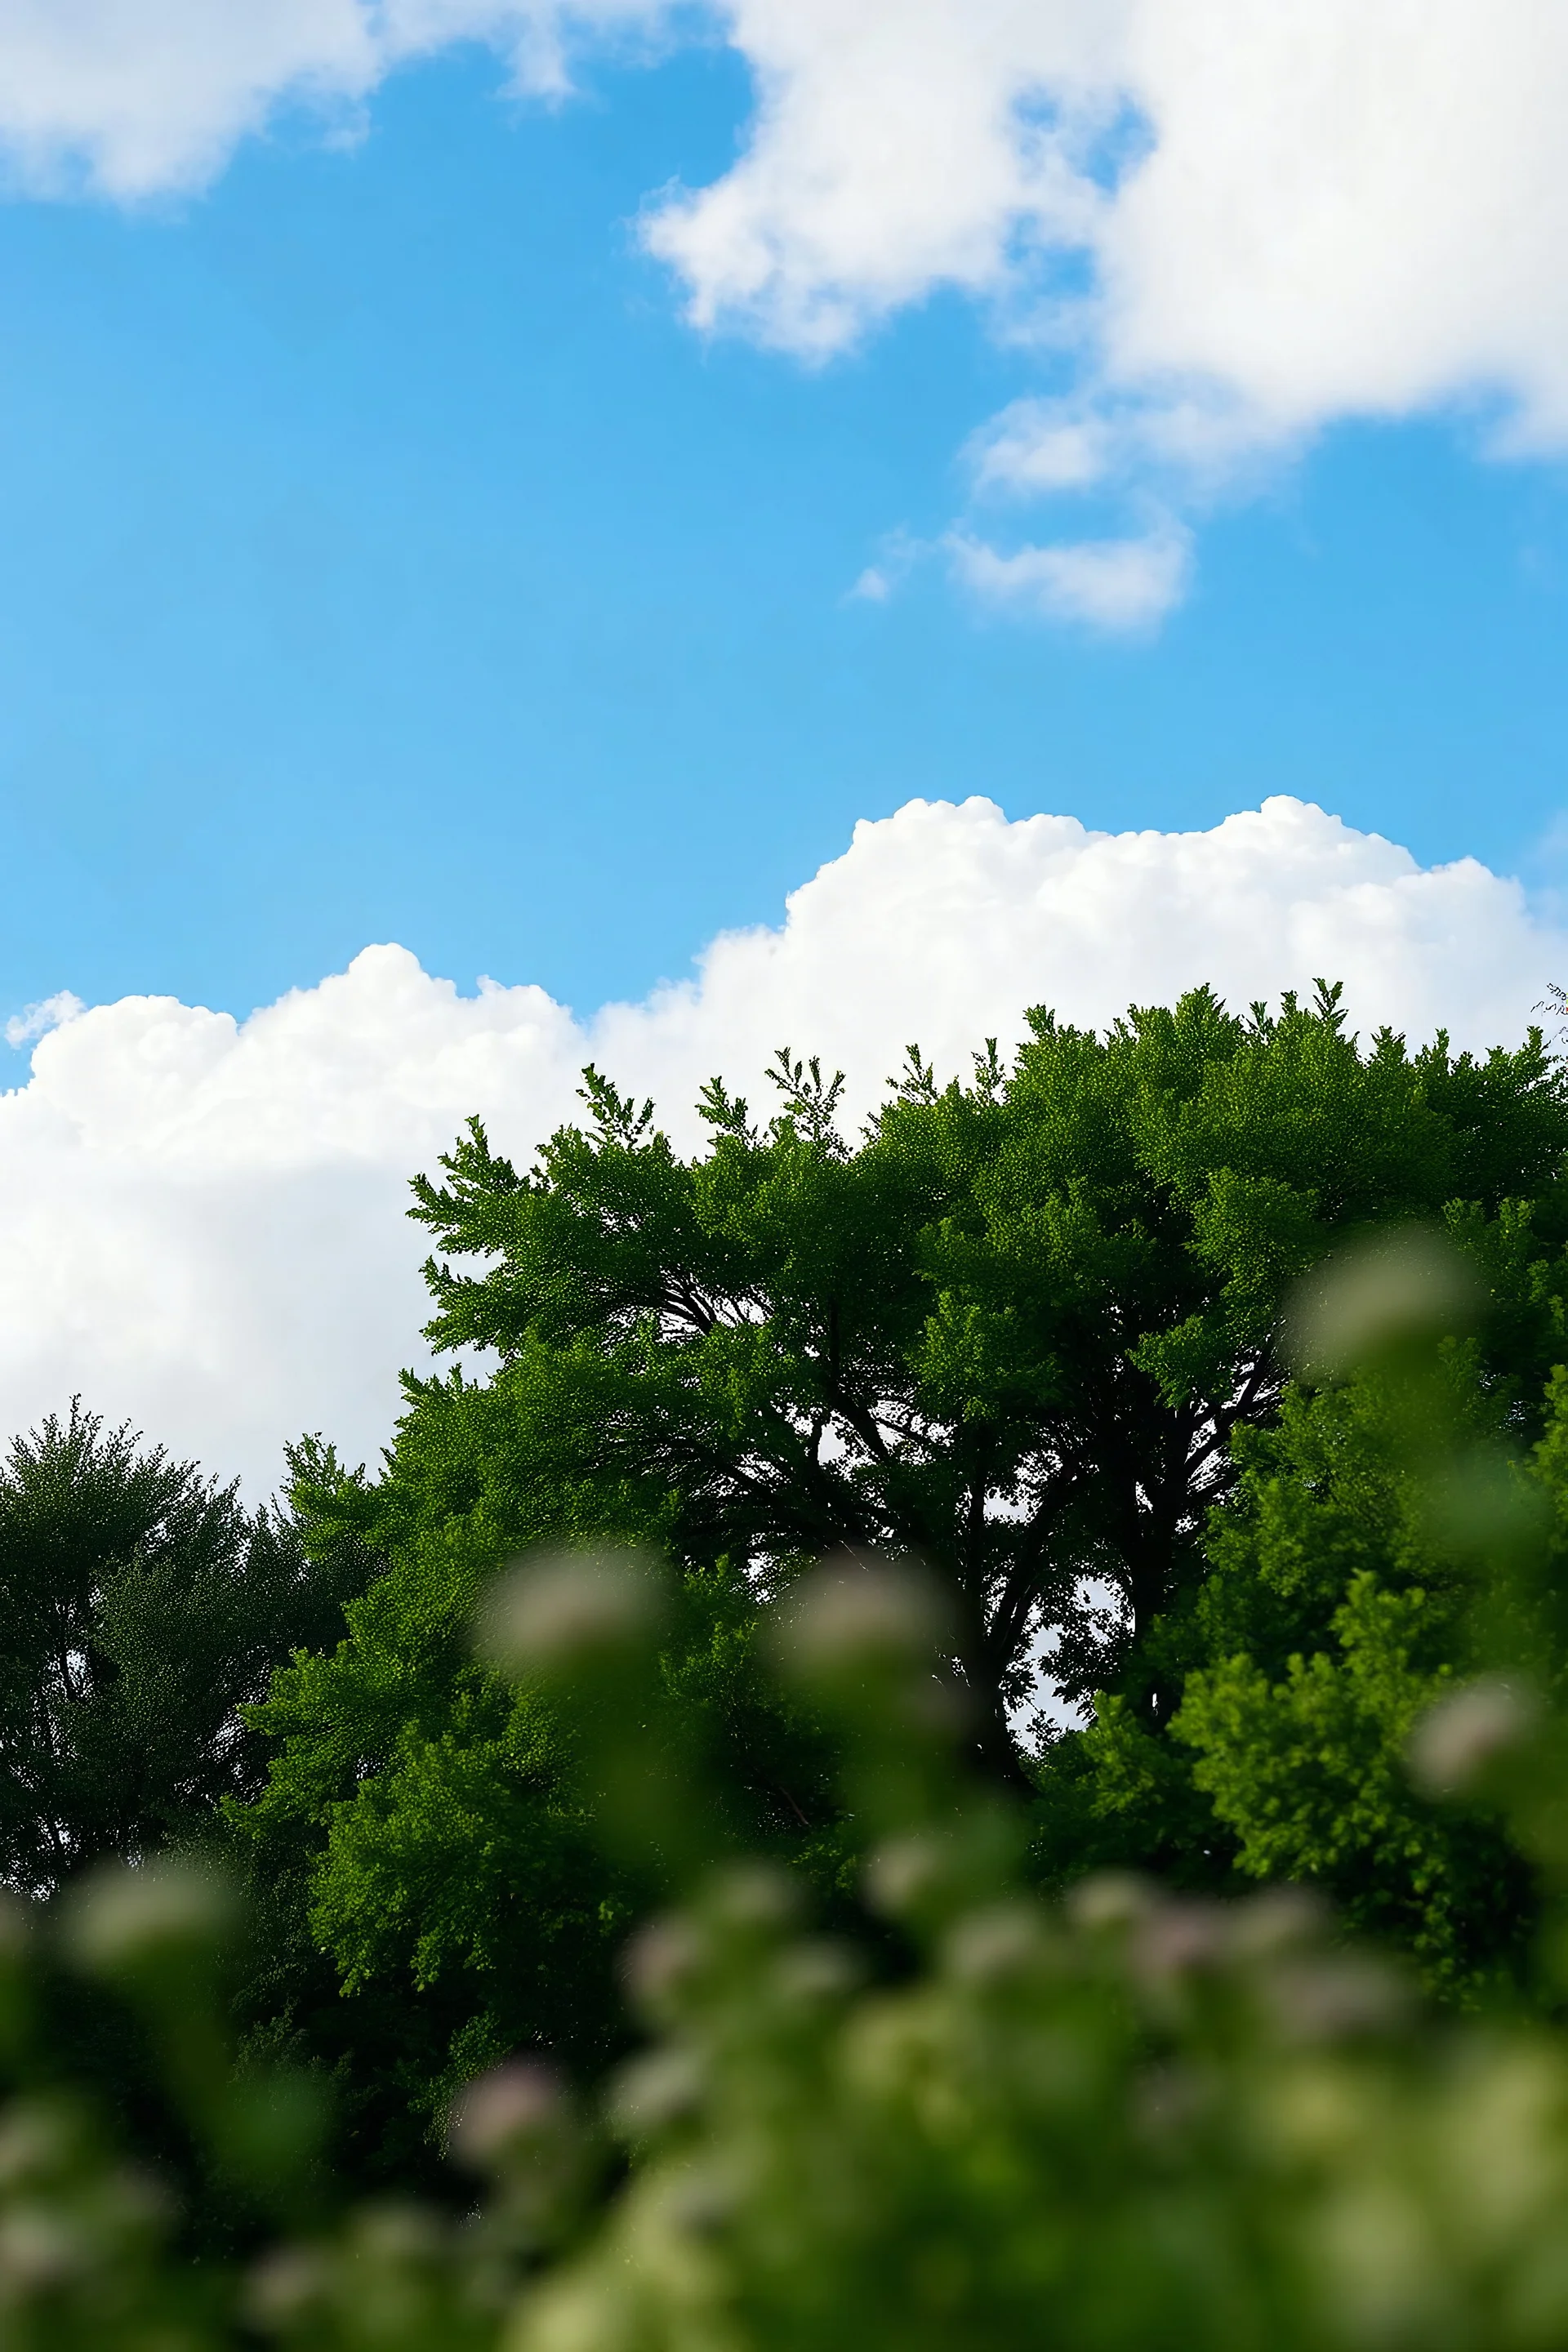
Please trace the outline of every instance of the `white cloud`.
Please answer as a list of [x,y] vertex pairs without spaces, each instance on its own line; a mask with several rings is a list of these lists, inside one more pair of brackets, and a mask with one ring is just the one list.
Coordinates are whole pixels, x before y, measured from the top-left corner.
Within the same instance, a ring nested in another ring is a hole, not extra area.
[[378,77],[379,58],[365,11],[355,0],[244,0],[227,6],[205,0],[5,0],[0,6],[0,140],[22,180],[47,188],[82,174],[111,194],[140,195],[203,180],[219,166],[238,139],[259,125],[278,100],[295,95],[342,103],[363,97]]
[[1181,600],[1187,583],[1191,557],[1190,533],[1173,520],[1164,520],[1140,537],[1026,546],[1006,554],[961,530],[950,535],[948,545],[956,574],[984,603],[1038,617],[1081,622],[1106,631],[1131,632],[1153,626]]
[[[730,322],[814,358],[854,340],[900,305],[946,284],[984,300],[1005,334],[1039,343],[1068,395],[1009,410],[978,443],[978,489],[1058,499],[1086,490],[1126,494],[1133,515],[1154,496],[1195,518],[1223,490],[1245,492],[1268,457],[1286,458],[1319,428],[1347,415],[1397,417],[1459,404],[1491,412],[1494,450],[1561,450],[1568,441],[1568,281],[1559,263],[1568,226],[1568,14],[1553,0],[1317,0],[1313,6],[1216,0],[860,0],[848,31],[838,0],[734,0],[731,35],[752,60],[761,99],[749,148],[715,185],[669,200],[651,217],[649,241],[682,272],[698,323]],[[1013,582],[1043,586],[1037,611],[1094,618],[1095,595],[1056,596],[1071,550],[1049,547],[1014,561]],[[1074,570],[1092,583],[1109,577],[1092,542]],[[1123,606],[1110,594],[1100,617],[1118,626]]]
[[1216,390],[1161,397],[1117,397],[1089,386],[1066,397],[1020,399],[1009,404],[972,436],[965,454],[975,491],[982,497],[1016,499],[1045,494],[1093,490],[1120,479],[1160,480],[1169,491],[1199,501],[1235,486],[1242,472],[1276,458],[1291,446],[1278,426],[1225,399]]
[[[1260,8],[1254,0],[733,0],[731,37],[752,64],[761,100],[747,152],[713,187],[673,198],[654,219],[654,242],[684,272],[700,321],[734,318],[806,352],[838,343],[939,283],[1034,303],[1037,325],[1097,352],[1107,384],[1221,394],[1240,419],[1291,430],[1350,410],[1393,413],[1485,387],[1515,396],[1543,435],[1568,431],[1568,291],[1557,262],[1568,217],[1568,155],[1559,131],[1568,90],[1568,18],[1553,0],[1339,0]],[[1053,298],[1039,291],[1039,258],[1075,249],[1094,267],[1092,289]],[[1109,168],[1107,138],[1131,110],[1145,131],[1119,171]]]
[[914,1037],[951,1072],[988,1033],[1013,1042],[1024,1006],[1043,1000],[1077,1022],[1101,1023],[1131,1001],[1157,1001],[1207,977],[1237,1003],[1325,975],[1344,978],[1355,1019],[1427,1033],[1442,1020],[1474,1045],[1520,1035],[1547,980],[1568,971],[1568,936],[1533,921],[1518,887],[1471,861],[1424,870],[1404,850],[1290,799],[1274,799],[1205,833],[1096,835],[1066,816],[1013,822],[978,798],[960,805],[913,802],[889,820],[858,826],[851,847],[793,895],[782,928],[721,936],[691,981],[580,1022],[537,988],[489,986],[466,999],[396,946],[369,948],[343,972],[237,1022],[169,998],[130,998],[74,1015],[36,1045],[28,1081],[0,1099],[0,1431],[26,1424],[79,1389],[98,1406],[268,1486],[288,1434],[319,1425],[358,1458],[389,1433],[398,1366],[419,1358],[421,1232],[405,1221],[405,1186],[479,1110],[500,1144],[521,1157],[573,1108],[579,1065],[592,1054],[622,1083],[655,1094],[683,1141],[695,1140],[695,1089],[714,1070],[764,1104],[763,1066],[783,1042],[844,1066],[862,1111]]
[[547,93],[565,87],[567,51],[574,27],[605,32],[658,20],[659,0],[594,0],[578,8],[552,0],[0,0],[0,150],[23,184],[47,192],[84,183],[116,198],[133,199],[202,185],[220,169],[241,139],[262,129],[280,106],[303,103],[343,123],[395,67],[461,40],[485,40],[509,56],[520,84]]
[[63,991],[30,1005],[5,1021],[3,1032],[5,1043],[14,1049],[18,1049],[80,1014],[86,1009],[82,1001],[70,991]]
[[751,68],[756,107],[740,156],[712,184],[655,195],[644,219],[647,243],[680,278],[690,319],[821,359],[942,285],[981,299],[1006,335],[1040,345],[1073,379],[1067,397],[1008,412],[981,446],[981,488],[1058,497],[1088,488],[1183,497],[1194,515],[1229,475],[1346,415],[1399,416],[1458,402],[1489,409],[1495,448],[1560,451],[1568,440],[1568,10],[1550,0],[0,0],[0,150],[26,181],[45,186],[80,178],[120,196],[198,184],[281,103],[303,100],[348,119],[389,71],[457,40],[485,40],[507,56],[521,87],[561,92],[574,47],[607,37],[722,36]]
[[911,572],[937,550],[931,544],[904,530],[896,530],[884,537],[874,562],[862,571],[848,592],[850,598],[879,604],[887,602]]
[[[666,197],[648,219],[648,243],[687,278],[692,319],[703,327],[736,319],[766,340],[805,353],[826,353],[938,283],[993,293],[1005,285],[1016,231],[1054,246],[1089,247],[1100,230],[1105,199],[1087,170],[1096,135],[1118,111],[1116,7],[1047,0],[865,0],[850,10],[836,0],[737,0],[721,13],[754,75],[759,100],[750,143],[733,168],[710,187]],[[1020,111],[1025,101],[1049,98],[1051,123]]]
[[1109,419],[1079,402],[1021,400],[1009,405],[972,438],[969,453],[977,488],[1015,494],[1080,490],[1098,487],[1110,471],[1117,454],[1116,439]]

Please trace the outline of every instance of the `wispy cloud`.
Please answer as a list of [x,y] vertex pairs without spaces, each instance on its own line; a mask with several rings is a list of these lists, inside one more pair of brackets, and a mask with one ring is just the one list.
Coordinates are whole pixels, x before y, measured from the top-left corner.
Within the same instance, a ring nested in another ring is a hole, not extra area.
[[1298,438],[1281,420],[1223,397],[1216,388],[1169,387],[1134,398],[1092,383],[1064,396],[1022,398],[1011,404],[973,435],[963,456],[977,496],[1009,499],[1090,491],[1131,481],[1161,484],[1168,496],[1194,506],[1225,494],[1293,452]]
[[875,560],[861,572],[849,591],[850,599],[879,604],[886,603],[912,572],[934,551],[932,544],[901,529],[887,534],[879,544]]
[[946,541],[957,578],[983,602],[1034,618],[1079,623],[1108,633],[1131,633],[1152,628],[1184,598],[1193,561],[1191,533],[1169,519],[1141,536],[1025,546],[1006,553],[958,530]]
[[81,999],[69,991],[62,991],[25,1008],[22,1012],[8,1018],[4,1024],[5,1042],[14,1049],[19,1049],[81,1014],[86,1008]]

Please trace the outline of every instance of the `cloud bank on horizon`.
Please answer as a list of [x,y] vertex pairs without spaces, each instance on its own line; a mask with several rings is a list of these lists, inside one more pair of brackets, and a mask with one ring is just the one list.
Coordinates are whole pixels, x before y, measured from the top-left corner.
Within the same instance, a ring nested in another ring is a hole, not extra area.
[[499,1144],[521,1160],[574,1110],[579,1069],[591,1055],[623,1086],[653,1094],[677,1139],[695,1147],[694,1095],[713,1072],[764,1102],[763,1067],[782,1043],[845,1066],[856,1115],[871,1106],[913,1038],[951,1075],[990,1034],[1012,1044],[1031,1003],[1092,1025],[1207,979],[1235,1004],[1336,976],[1362,1028],[1387,1023],[1417,1038],[1446,1024],[1465,1045],[1518,1040],[1548,982],[1568,971],[1568,936],[1534,918],[1519,887],[1471,859],[1424,869],[1403,849],[1293,799],[1275,798],[1206,832],[1099,834],[1062,815],[1013,821],[978,797],[961,804],[913,801],[889,819],[858,825],[851,847],[791,896],[782,927],[721,935],[700,959],[696,978],[581,1020],[536,986],[482,985],[467,998],[396,945],[368,947],[345,971],[237,1021],[169,998],[132,997],[85,1011],[68,995],[18,1015],[17,1040],[37,1033],[27,1080],[0,1098],[0,1433],[30,1425],[73,1393],[266,1492],[278,1479],[285,1439],[317,1427],[358,1461],[391,1435],[399,1366],[422,1363],[421,1231],[405,1222],[406,1185],[478,1111]]
[[[44,194],[82,185],[126,201],[201,185],[284,105],[313,105],[341,130],[394,70],[462,41],[502,51],[521,90],[561,95],[584,47],[654,55],[684,37],[726,40],[751,68],[755,110],[737,162],[711,184],[650,197],[643,236],[679,278],[695,326],[738,331],[808,360],[827,358],[936,288],[955,288],[984,305],[999,334],[1038,352],[1043,390],[979,429],[967,453],[970,505],[935,550],[971,593],[1000,609],[1112,628],[1148,627],[1185,592],[1188,524],[1337,420],[1457,409],[1480,420],[1492,452],[1555,453],[1568,444],[1568,280],[1558,264],[1568,223],[1568,15],[1552,0],[1337,0],[1262,8],[1253,0],[0,0],[0,149],[20,184]],[[895,584],[873,566],[869,593]]]

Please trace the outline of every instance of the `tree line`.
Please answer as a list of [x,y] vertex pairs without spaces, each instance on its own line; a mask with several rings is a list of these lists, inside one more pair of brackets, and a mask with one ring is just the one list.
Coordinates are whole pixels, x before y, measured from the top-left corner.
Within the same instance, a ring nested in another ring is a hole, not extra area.
[[[683,1158],[642,1104],[588,1070],[584,1113],[520,1172],[475,1124],[416,1192],[437,1348],[494,1367],[407,1380],[396,1436],[377,1469],[348,1467],[322,1437],[295,1445],[282,1497],[263,1508],[79,1406],[14,1444],[1,1471],[0,1876],[51,1919],[75,1916],[107,1862],[217,1865],[249,1912],[216,1994],[238,2074],[331,2094],[310,2163],[336,2193],[464,2201],[443,2149],[466,2086],[545,2080],[590,2099],[678,2017],[682,2048],[762,2017],[761,1956],[793,1934],[783,1919],[724,1924],[721,1858],[745,1855],[814,1908],[841,1969],[927,2002],[920,1897],[868,1894],[868,1858],[896,1831],[941,1829],[975,1887],[931,1895],[933,1921],[1079,1900],[1078,1942],[1017,2031],[1031,2048],[1065,2001],[1114,2106],[1131,2064],[1126,1970],[1139,1937],[1194,1937],[1227,1983],[1255,1968],[1226,1903],[1258,1887],[1308,1889],[1446,2014],[1554,2023],[1554,1832],[1541,1802],[1441,1754],[1446,1706],[1453,1748],[1553,1738],[1562,1530],[1568,1529],[1568,1080],[1541,1036],[1481,1057],[1349,1033],[1336,989],[1237,1015],[1204,989],[1091,1034],[1036,1013],[1010,1065],[987,1045],[965,1078],[942,1081],[917,1049],[858,1136],[846,1135],[839,1078],[784,1052],[761,1116],[715,1081],[701,1097],[706,1148]],[[160,2074],[156,2032],[122,2031],[124,1998],[58,1956],[39,1961],[40,2064],[55,2093],[89,2099],[182,2188],[188,2247],[215,2263],[247,2249],[262,2223]],[[622,1953],[672,1898],[717,1955],[708,1995],[627,1998]],[[947,2225],[949,2284],[930,2288],[932,2343],[986,2338]],[[549,1555],[516,1655],[493,1591],[503,1562]],[[838,2161],[786,2099],[770,2163]],[[1013,2231],[1001,2270],[1034,2278],[1022,2215],[980,2200],[973,2230]],[[800,1667],[804,1594],[855,1668]],[[875,2264],[865,2248],[839,2262],[842,2340]],[[838,2341],[820,2311],[789,2336],[737,2320],[725,2342]],[[1191,2019],[1171,2032],[1205,2081],[1222,2060]],[[1330,1983],[1325,1929],[1299,1927],[1283,1939]],[[1164,2341],[1152,2315],[1074,2342]],[[595,1646],[595,1606],[643,1630]],[[863,2126],[841,2086],[824,2098],[850,2141]],[[910,2183],[887,2207],[914,2243]],[[1255,2025],[1257,2066],[1285,2063]]]

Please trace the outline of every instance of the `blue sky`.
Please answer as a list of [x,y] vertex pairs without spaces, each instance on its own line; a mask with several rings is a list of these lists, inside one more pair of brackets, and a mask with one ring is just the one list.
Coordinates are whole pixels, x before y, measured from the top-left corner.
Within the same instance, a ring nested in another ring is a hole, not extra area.
[[0,1431],[27,1428],[77,1394],[266,1494],[301,1428],[374,1459],[426,1312],[406,1191],[476,1110],[520,1160],[574,1109],[584,1059],[657,1099],[673,1131],[711,1073],[748,1092],[784,1041],[846,1069],[858,1111],[915,1036],[947,1071],[1041,1002],[1089,1024],[1209,980],[1235,1003],[1342,977],[1353,1022],[1480,1045],[1518,1037],[1568,958],[1568,13],[1544,0],[1439,0],[1412,39],[1408,0],[0,0]]
[[1436,861],[1469,852],[1550,888],[1567,787],[1568,501],[1556,456],[1485,460],[1477,423],[1445,413],[1324,423],[1304,456],[1203,507],[1190,595],[1154,629],[1117,635],[984,607],[931,560],[879,604],[850,593],[889,534],[937,541],[963,500],[958,453],[983,420],[1040,386],[1042,363],[962,291],[927,293],[821,362],[686,324],[673,274],[638,247],[638,207],[671,180],[701,186],[729,169],[752,114],[744,60],[710,45],[634,68],[590,61],[576,97],[554,107],[507,99],[498,59],[468,48],[401,69],[373,96],[363,137],[335,145],[297,115],[244,144],[207,188],[133,204],[16,194],[0,209],[0,782],[9,851],[0,884],[0,1012],[68,988],[89,1001],[163,991],[239,1013],[341,966],[368,940],[400,940],[434,971],[535,980],[584,1009],[678,971],[720,927],[778,919],[784,893],[910,796],[991,795],[1013,816],[1059,809],[1100,826],[1203,827],[1275,792],[1302,794]]

